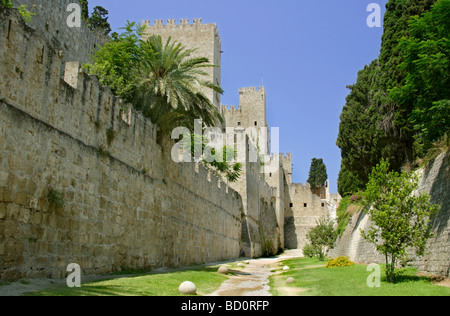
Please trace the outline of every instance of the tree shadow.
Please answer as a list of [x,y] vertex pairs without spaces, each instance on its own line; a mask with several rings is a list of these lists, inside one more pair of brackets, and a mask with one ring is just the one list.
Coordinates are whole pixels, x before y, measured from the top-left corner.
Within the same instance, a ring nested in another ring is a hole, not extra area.
[[[395,274],[395,280],[393,284],[415,283],[420,282],[431,283],[429,284],[433,283],[433,278],[434,277],[423,274],[417,273],[417,270],[408,268],[404,268],[400,269],[397,269],[397,270]],[[384,275],[382,275],[381,281],[386,282],[387,282],[385,271],[384,270]]]

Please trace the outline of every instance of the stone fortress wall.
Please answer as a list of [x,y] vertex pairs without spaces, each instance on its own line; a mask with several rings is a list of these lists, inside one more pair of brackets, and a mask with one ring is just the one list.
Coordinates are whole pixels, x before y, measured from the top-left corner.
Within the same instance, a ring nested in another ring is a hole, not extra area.
[[[0,277],[6,279],[35,278],[63,278],[68,264],[78,262],[84,274],[102,274],[125,269],[137,270],[186,265],[236,258],[242,248],[250,258],[275,254],[286,247],[295,245],[293,236],[302,228],[301,221],[285,230],[285,219],[311,216],[315,218],[327,213],[321,204],[330,205],[329,193],[318,198],[323,202],[312,203],[308,215],[296,206],[315,198],[313,192],[294,190],[298,185],[292,184],[292,155],[279,154],[277,171],[267,174],[261,173],[261,161],[250,162],[249,157],[255,149],[254,140],[244,133],[247,127],[267,127],[265,88],[240,88],[241,103],[238,109],[228,109],[220,104],[220,94],[210,96],[221,110],[229,127],[243,127],[237,136],[244,143],[245,159],[241,180],[228,185],[201,166],[191,163],[175,164],[170,157],[172,143],[157,144],[155,126],[138,112],[121,113],[122,101],[99,83],[97,78],[83,73],[81,65],[89,60],[89,54],[104,41],[84,26],[79,30],[66,27],[68,1],[50,0],[45,2],[24,1],[36,15],[27,26],[16,10],[1,9],[0,40],[0,138]],[[171,19],[166,26],[159,21],[149,28],[153,33],[188,39],[187,45],[198,45],[198,55],[210,58],[217,66],[209,75],[211,80],[220,85],[220,38],[215,24],[202,24],[199,18],[192,25],[184,19],[179,26]]]
[[[101,274],[124,269],[148,269],[167,266],[179,266],[228,259],[237,257],[241,248],[241,223],[242,201],[240,195],[204,168],[193,164],[175,164],[170,158],[170,146],[159,146],[155,139],[155,125],[134,111],[124,120],[120,111],[120,100],[106,87],[102,87],[95,76],[89,76],[81,71],[78,62],[65,63],[57,52],[63,48],[48,40],[43,29],[34,29],[26,25],[15,10],[0,9],[0,72],[2,77],[0,87],[0,278],[5,279],[36,278],[60,278],[65,276],[68,263],[79,263],[84,274]],[[65,205],[50,198],[56,191]]]
[[64,62],[69,61],[78,61],[84,64],[90,60],[90,56],[96,48],[101,47],[107,40],[104,35],[92,32],[83,22],[80,28],[76,27],[70,29],[67,25],[67,19],[70,13],[67,10],[68,5],[72,3],[77,3],[80,1],[66,0],[19,0],[18,3],[26,5],[28,10],[35,14],[27,25],[32,28],[41,30],[44,37],[59,49],[58,53]]

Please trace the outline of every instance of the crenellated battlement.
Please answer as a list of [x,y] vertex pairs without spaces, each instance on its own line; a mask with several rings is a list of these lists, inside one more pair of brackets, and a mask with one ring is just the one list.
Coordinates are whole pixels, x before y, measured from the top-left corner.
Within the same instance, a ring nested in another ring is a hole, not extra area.
[[176,19],[167,19],[166,25],[165,23],[164,25],[164,20],[160,19],[155,19],[152,25],[150,20],[144,20],[142,21],[142,25],[149,27],[164,27],[185,26],[192,26],[207,25],[202,23],[202,18],[194,18],[191,24],[188,19],[181,18],[179,24],[176,23]]
[[242,108],[241,110],[240,106],[230,105],[232,106],[222,105],[222,108],[224,112],[226,111],[231,113],[236,112],[242,112]]
[[265,93],[265,87],[243,87],[245,88],[240,88],[239,91],[240,94],[256,92],[260,92]]

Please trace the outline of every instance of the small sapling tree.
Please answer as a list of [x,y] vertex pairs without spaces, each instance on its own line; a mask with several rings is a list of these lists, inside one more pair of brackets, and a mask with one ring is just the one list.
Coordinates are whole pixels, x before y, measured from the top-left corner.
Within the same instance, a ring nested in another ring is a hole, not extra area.
[[386,273],[387,281],[391,283],[395,282],[396,272],[396,266],[401,262],[408,262],[410,249],[415,249],[417,255],[421,256],[425,254],[426,241],[432,236],[429,223],[430,217],[439,210],[439,206],[431,204],[429,194],[424,193],[420,194],[416,193],[419,185],[418,176],[413,173],[389,171],[389,163],[383,159],[373,170],[370,176],[366,191],[366,197],[371,206],[369,216],[372,223],[368,230],[362,232],[362,236],[368,241],[374,244],[379,252],[385,256],[386,262]]

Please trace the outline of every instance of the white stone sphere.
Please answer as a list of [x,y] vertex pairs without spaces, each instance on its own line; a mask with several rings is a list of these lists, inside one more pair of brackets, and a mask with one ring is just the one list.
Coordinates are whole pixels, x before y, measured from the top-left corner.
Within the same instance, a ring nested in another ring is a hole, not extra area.
[[218,269],[218,273],[222,274],[227,275],[228,273],[229,272],[227,267],[222,266]]
[[195,285],[191,282],[189,281],[187,281],[183,283],[179,286],[179,291],[181,294],[190,295],[196,295],[197,290]]

